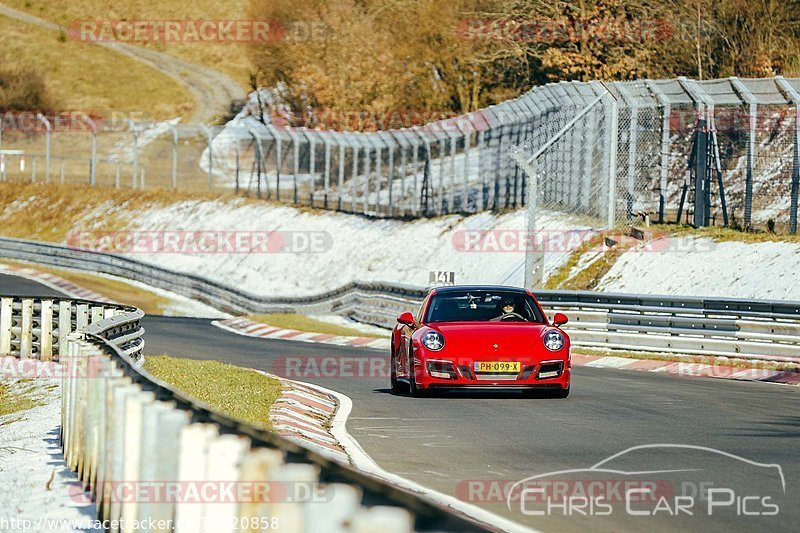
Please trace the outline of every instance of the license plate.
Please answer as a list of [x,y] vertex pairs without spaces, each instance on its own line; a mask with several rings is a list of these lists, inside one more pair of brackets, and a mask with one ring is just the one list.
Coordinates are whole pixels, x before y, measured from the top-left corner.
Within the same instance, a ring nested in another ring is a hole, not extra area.
[[488,362],[482,361],[474,363],[474,371],[484,373],[519,373],[522,364],[518,362]]

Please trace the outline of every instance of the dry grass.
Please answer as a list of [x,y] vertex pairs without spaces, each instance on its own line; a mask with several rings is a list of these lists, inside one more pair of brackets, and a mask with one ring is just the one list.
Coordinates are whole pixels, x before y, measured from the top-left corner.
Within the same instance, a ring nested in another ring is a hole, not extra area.
[[194,106],[193,98],[184,88],[167,76],[135,60],[105,48],[77,41],[59,39],[59,33],[0,16],[0,65],[24,65],[41,73],[45,78],[47,90],[60,109],[105,112],[136,112],[147,110],[148,114],[157,119],[164,119],[189,113]]
[[272,313],[274,314],[251,315],[247,317],[251,320],[279,328],[299,330],[300,331],[341,336],[370,337],[380,338],[384,336],[364,332],[355,328],[350,328],[314,319],[300,314],[280,313]]
[[[610,248],[601,252],[604,239],[604,235],[599,235],[582,243],[570,256],[566,263],[556,272],[548,278],[545,285],[545,289],[572,290],[593,290],[602,278],[612,267],[623,251],[617,248]],[[577,267],[584,255],[594,250],[602,255],[584,268],[573,273],[573,269]]]
[[147,189],[143,191],[119,190],[81,185],[68,185],[16,183],[0,183],[0,232],[1,236],[23,238],[51,242],[64,242],[69,232],[75,230],[113,231],[126,227],[136,211],[150,207],[158,207],[185,200],[209,199],[220,198],[218,194],[192,194],[160,189]]
[[91,274],[46,266],[38,264],[2,259],[0,263],[21,267],[27,267],[56,275],[82,288],[96,292],[114,301],[137,307],[148,314],[157,315],[162,315],[171,303],[169,299],[155,293],[116,279],[111,279]]
[[[90,20],[108,20],[112,21],[127,20],[153,21],[174,20],[246,20],[249,0],[174,0],[167,2],[160,0],[126,0],[113,2],[106,0],[3,0],[7,5],[68,27],[73,21]],[[153,43],[146,46],[189,61],[214,68],[229,75],[243,86],[247,88],[249,72],[253,69],[243,45],[235,43],[222,43],[212,42],[191,44],[167,43]]]
[[771,233],[764,231],[753,231],[747,232],[729,228],[715,226],[695,229],[690,226],[682,226],[663,224],[652,225],[652,230],[673,236],[684,236],[705,237],[710,238],[717,242],[740,242],[749,243],[772,242],[787,242],[800,243],[800,235],[781,234]]
[[193,398],[204,402],[233,418],[268,429],[271,427],[269,412],[272,405],[281,395],[281,386],[280,381],[250,370],[217,361],[202,361],[163,355],[161,356],[148,356],[145,361],[145,370],[154,376],[174,386]]
[[0,416],[30,409],[43,404],[41,393],[37,391],[35,386],[26,380],[19,380],[14,382],[0,382]]

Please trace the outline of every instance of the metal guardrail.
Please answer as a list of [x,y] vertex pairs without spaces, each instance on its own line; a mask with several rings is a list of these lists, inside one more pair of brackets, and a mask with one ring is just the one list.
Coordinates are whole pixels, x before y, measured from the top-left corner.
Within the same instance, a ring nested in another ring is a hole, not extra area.
[[[800,362],[800,302],[600,293],[588,291],[557,291],[537,291],[537,297],[548,312],[566,311],[572,319],[566,328],[576,346],[736,357],[777,361]],[[334,313],[377,326],[392,327],[398,314],[418,306],[427,291],[423,288],[387,283],[351,283],[332,291],[305,297],[267,297],[246,292],[195,275],[176,272],[122,256],[76,250],[59,245],[14,239],[0,238],[0,256],[120,276],[172,291],[230,313],[264,313],[277,312]]]
[[[0,338],[17,350],[0,350],[0,355],[13,354],[20,358],[39,358],[62,364],[66,370],[58,373],[62,381],[61,443],[68,466],[76,472],[87,496],[97,503],[97,519],[130,525],[135,521],[166,524],[159,530],[181,532],[279,529],[286,531],[396,532],[425,531],[487,531],[490,527],[440,506],[420,496],[326,458],[272,432],[231,419],[203,403],[190,398],[141,369],[142,329],[138,324],[143,315],[139,309],[80,300],[15,297],[0,297]],[[51,309],[58,309],[60,318],[70,317],[75,328],[65,335],[66,329],[43,329],[38,322]],[[232,483],[234,500],[204,496],[224,493]],[[195,500],[187,496],[193,490],[200,494]],[[23,323],[28,333],[18,334]],[[48,355],[47,345],[56,348]]]
[[144,330],[139,321],[144,315],[140,310],[128,306],[82,300],[17,296],[0,297],[0,356],[9,355],[25,359],[31,358],[43,361],[59,361],[62,355],[68,353],[68,340],[71,333],[88,332],[103,338],[134,360],[139,362],[144,345]]

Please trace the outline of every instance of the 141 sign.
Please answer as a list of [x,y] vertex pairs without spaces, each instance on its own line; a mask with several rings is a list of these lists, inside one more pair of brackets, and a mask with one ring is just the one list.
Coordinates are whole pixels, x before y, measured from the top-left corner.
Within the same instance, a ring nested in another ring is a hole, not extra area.
[[429,284],[432,286],[450,286],[455,285],[455,272],[451,271],[435,271],[429,271]]

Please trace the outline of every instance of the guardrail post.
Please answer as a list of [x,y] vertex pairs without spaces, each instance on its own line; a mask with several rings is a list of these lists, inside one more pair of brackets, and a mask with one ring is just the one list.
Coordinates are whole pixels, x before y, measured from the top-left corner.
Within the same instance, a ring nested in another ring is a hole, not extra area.
[[[238,483],[241,479],[241,471],[240,464],[251,444],[251,440],[247,437],[238,435],[226,434],[213,439],[208,446],[208,452],[206,457],[208,478],[217,483],[222,480],[231,481]],[[222,533],[226,532],[234,533],[240,530],[235,526],[234,521],[238,516],[238,502],[218,501],[214,502],[203,502],[203,517],[209,530]],[[281,528],[285,527],[281,523]]]
[[101,306],[92,306],[91,308],[90,323],[99,322],[105,318],[104,308]]
[[0,356],[5,355],[11,355],[11,338],[12,316],[12,307],[13,299],[9,297],[0,299]]
[[40,345],[39,356],[41,361],[51,361],[53,358],[53,333],[52,329],[53,309],[53,300],[41,300],[40,331]]
[[[208,449],[211,442],[218,434],[216,426],[209,424],[193,424],[184,427],[181,431],[180,438],[180,446],[177,482],[201,482],[211,480],[208,473]],[[203,516],[201,504],[188,502],[177,502],[174,507],[175,533],[192,533],[203,530]]]
[[21,319],[20,342],[20,358],[27,358],[32,356],[32,339],[33,317],[33,299],[22,299]]
[[[317,467],[307,464],[290,463],[282,466],[274,471],[274,477],[270,480],[290,487],[315,487],[319,482],[319,472]],[[278,517],[281,529],[289,531],[306,531],[304,521],[304,504],[284,500],[273,501],[270,507],[270,517]]]
[[[153,456],[158,458],[154,461],[147,461],[155,466],[151,471],[153,479],[157,481],[168,481],[173,482],[178,479],[179,471],[180,435],[183,428],[191,422],[191,414],[185,410],[176,410],[173,403],[158,403],[167,406],[171,404],[172,408],[159,411],[157,423],[157,434],[153,443],[155,447]],[[155,521],[164,520],[172,520],[174,516],[174,502],[166,501],[154,503],[150,508],[150,516],[143,516],[140,511],[140,517],[144,519],[152,517]]]
[[60,300],[58,303],[59,307],[58,326],[58,344],[59,360],[68,353],[68,336],[71,332],[72,320],[72,305],[70,301]]
[[77,311],[76,316],[76,331],[81,331],[85,329],[90,323],[89,318],[89,304],[78,303],[76,307]]
[[[141,480],[140,468],[143,461],[150,460],[143,453],[144,444],[143,440],[144,406],[151,404],[156,400],[152,392],[146,392],[140,391],[127,397],[125,404],[125,430],[123,476],[121,480],[127,483],[132,483],[135,488]],[[131,501],[125,501],[121,508],[121,518],[127,527],[121,529],[123,533],[133,533],[137,531],[133,526],[138,514],[138,499],[134,497]]]
[[[281,451],[272,449],[258,448],[248,452],[242,461],[240,478],[243,483],[251,482],[262,483],[271,478],[274,470],[284,463],[284,455]],[[268,502],[261,501],[261,499],[255,498],[250,501],[241,502],[239,510],[239,519],[247,523],[251,520],[258,520],[262,517],[269,516]],[[307,531],[314,531],[313,527]]]

